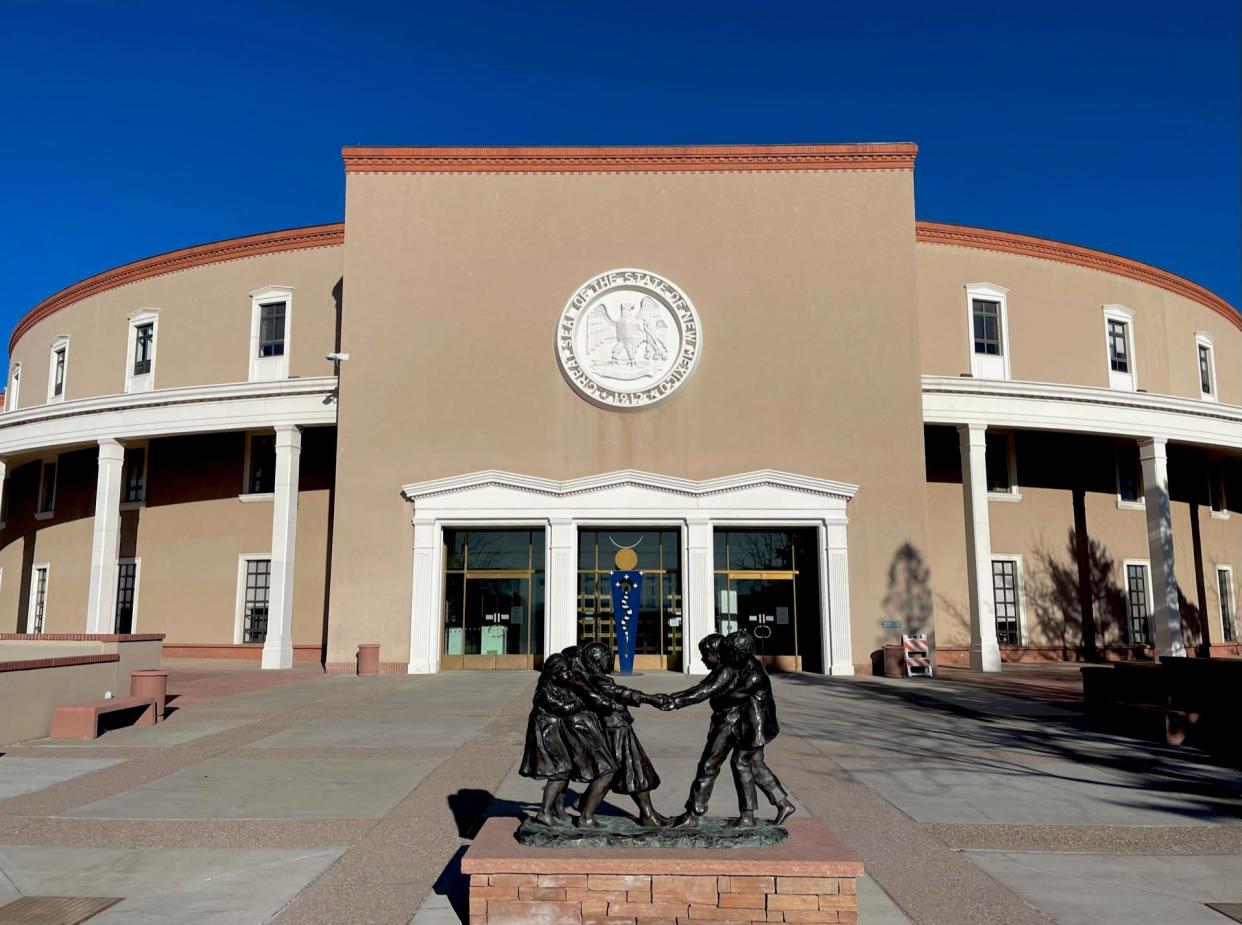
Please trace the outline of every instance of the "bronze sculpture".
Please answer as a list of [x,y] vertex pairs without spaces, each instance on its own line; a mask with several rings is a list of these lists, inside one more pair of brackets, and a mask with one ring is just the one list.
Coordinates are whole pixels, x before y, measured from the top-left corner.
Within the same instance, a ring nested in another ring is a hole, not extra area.
[[609,790],[631,795],[639,809],[638,825],[645,831],[659,828],[669,823],[652,806],[651,793],[661,781],[633,730],[629,708],[647,704],[668,711],[709,700],[713,709],[706,742],[684,811],[672,824],[679,829],[696,829],[705,813],[715,780],[729,756],[739,800],[739,815],[729,826],[753,830],[759,789],[777,809],[774,824],[778,827],[796,808],[764,759],[764,746],[779,733],[770,681],[755,654],[755,641],[744,630],[726,637],[714,633],[700,641],[700,650],[711,673],[696,686],[672,695],[651,695],[619,685],[609,677],[614,654],[604,642],[571,647],[546,659],[533,700],[520,774],[545,781],[542,804],[533,821],[545,827],[565,827],[571,822],[561,802],[571,779],[588,785],[578,804],[577,828],[600,828],[595,812]]

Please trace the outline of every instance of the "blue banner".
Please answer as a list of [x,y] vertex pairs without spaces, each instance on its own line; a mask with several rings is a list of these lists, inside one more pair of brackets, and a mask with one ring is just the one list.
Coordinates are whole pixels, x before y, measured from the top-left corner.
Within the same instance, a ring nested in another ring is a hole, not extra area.
[[620,673],[624,675],[632,674],[633,670],[643,577],[641,572],[634,570],[627,571],[615,570],[610,573],[611,593],[615,617],[615,631],[618,657],[620,664]]

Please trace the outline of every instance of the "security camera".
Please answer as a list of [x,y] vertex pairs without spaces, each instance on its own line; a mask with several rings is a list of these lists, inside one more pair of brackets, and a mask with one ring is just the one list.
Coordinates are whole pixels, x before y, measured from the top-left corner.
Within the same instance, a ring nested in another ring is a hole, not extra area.
[[325,359],[330,361],[337,362],[347,361],[350,357],[348,353],[330,353],[325,356]]

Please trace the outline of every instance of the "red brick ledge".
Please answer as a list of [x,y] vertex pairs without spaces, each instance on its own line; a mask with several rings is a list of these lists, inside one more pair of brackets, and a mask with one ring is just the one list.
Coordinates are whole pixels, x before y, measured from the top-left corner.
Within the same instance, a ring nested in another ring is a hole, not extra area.
[[10,339],[9,349],[10,355],[20,337],[41,320],[81,300],[123,285],[181,270],[239,259],[292,250],[339,246],[344,242],[344,223],[334,223],[250,235],[179,249],[119,266],[90,277],[63,289],[40,302],[19,321]]
[[[258,643],[251,644],[169,643],[165,642],[161,654],[165,658],[215,659],[261,660],[263,645]],[[303,645],[293,645],[293,653],[294,663],[322,662],[322,647],[317,645]]]
[[98,634],[76,633],[0,633],[0,641],[28,640],[33,641],[100,641],[111,642],[116,641],[127,642],[156,641],[165,639],[165,634]]
[[120,656],[116,654],[96,654],[53,658],[40,658],[0,662],[0,672],[5,672],[64,667],[115,662],[119,661]]
[[[1022,646],[1000,645],[1001,663],[1084,662],[1083,650],[1077,646]],[[1155,661],[1154,647],[1137,645],[1110,645],[1097,647],[1099,658],[1105,661]],[[949,666],[968,666],[970,662],[970,651],[968,646],[936,646],[935,651],[936,662]]]
[[503,147],[344,147],[342,156],[347,174],[376,173],[542,174],[819,171],[826,170],[913,170],[918,148],[914,143],[876,143],[868,144],[805,144],[775,145]]
[[1044,259],[1111,273],[1158,287],[1204,305],[1227,319],[1242,331],[1242,315],[1224,299],[1196,283],[1154,266],[1117,255],[1065,242],[1014,233],[953,224],[916,221],[916,240],[925,243],[960,246]]
[[[325,664],[325,674],[353,675],[357,673],[357,667],[356,660],[340,662],[329,662]],[[408,664],[403,662],[381,662],[379,666],[379,674],[384,675],[403,675],[408,673]]]

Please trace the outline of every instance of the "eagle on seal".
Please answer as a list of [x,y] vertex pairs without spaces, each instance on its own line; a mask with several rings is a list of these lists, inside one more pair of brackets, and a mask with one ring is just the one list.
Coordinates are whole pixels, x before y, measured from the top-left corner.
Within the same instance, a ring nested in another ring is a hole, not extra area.
[[634,367],[641,361],[664,360],[668,355],[667,341],[668,327],[667,314],[655,300],[645,295],[638,305],[624,302],[619,305],[617,317],[613,317],[603,302],[597,303],[588,319],[587,341],[588,352],[593,354],[596,348],[611,339],[615,339],[609,358],[609,364]]

